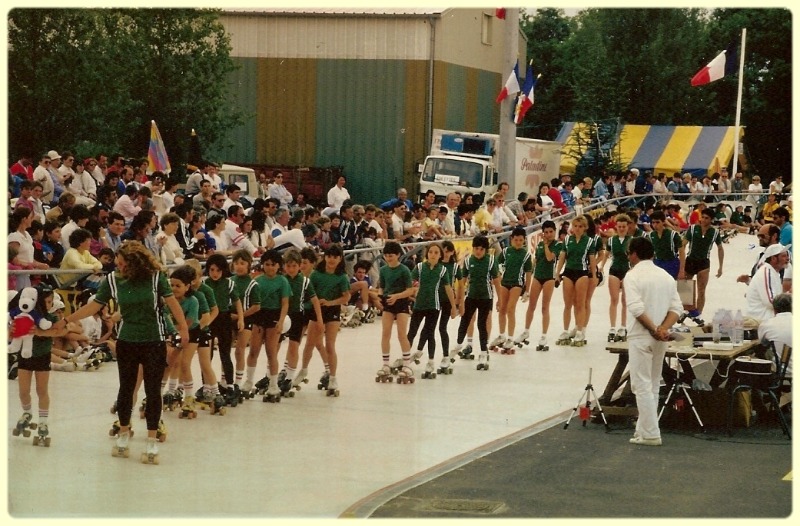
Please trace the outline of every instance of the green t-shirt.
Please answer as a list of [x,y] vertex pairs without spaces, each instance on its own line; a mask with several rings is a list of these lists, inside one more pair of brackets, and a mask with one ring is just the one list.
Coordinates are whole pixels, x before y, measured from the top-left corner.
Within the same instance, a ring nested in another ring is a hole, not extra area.
[[[34,336],[32,342],[32,357],[38,357],[48,355],[51,353],[52,347],[52,337]],[[43,318],[51,322],[52,324],[59,320],[54,314],[43,314]]]
[[587,235],[582,236],[578,241],[574,235],[568,235],[564,244],[564,250],[566,253],[566,259],[565,268],[571,270],[589,270],[589,257],[596,254],[597,249],[592,239]]
[[199,301],[195,295],[190,295],[185,297],[179,302],[183,313],[187,321],[188,328],[191,330],[199,327]]
[[192,292],[191,296],[197,300],[198,304],[198,320],[203,314],[210,313],[210,307],[205,295],[202,291],[198,290]]
[[681,237],[679,233],[671,229],[664,228],[662,236],[659,236],[655,230],[647,234],[652,243],[654,248],[654,259],[662,261],[670,261],[678,258],[679,250],[682,244]]
[[533,277],[541,280],[554,278],[556,266],[559,254],[563,249],[563,245],[560,241],[556,240],[553,241],[550,246],[550,251],[552,252],[554,257],[552,261],[548,261],[546,258],[544,241],[542,240],[537,245],[535,251],[535,265]]
[[277,274],[274,278],[269,278],[263,274],[254,279],[257,283],[260,296],[260,304],[262,309],[277,310],[281,310],[282,298],[289,298],[293,295],[286,277],[281,274]]
[[350,286],[348,278],[345,273],[340,274],[321,272],[314,270],[309,277],[314,288],[317,296],[320,300],[336,300],[342,297],[343,294],[350,291]]
[[497,261],[494,255],[484,255],[484,257],[479,259],[470,254],[464,261],[464,277],[468,279],[468,286],[467,297],[473,299],[494,299],[494,289],[491,282],[499,275]]
[[630,264],[627,257],[627,249],[633,236],[625,236],[623,239],[616,235],[608,238],[608,250],[612,256],[612,261],[610,269],[619,272],[623,272],[630,269]]
[[419,281],[419,289],[417,293],[413,308],[414,311],[435,310],[441,310],[443,298],[441,291],[443,285],[451,283],[448,270],[442,263],[437,263],[433,268],[426,262],[422,262],[417,264],[411,272],[412,281]]
[[212,291],[217,306],[220,312],[230,312],[236,301],[240,299],[235,289],[235,284],[231,278],[225,277],[215,281],[209,277],[205,277],[202,285]]
[[[449,280],[448,284],[452,287],[455,295],[455,285],[456,281],[463,279],[463,271],[461,267],[454,258],[449,262],[440,262],[448,271],[447,276]],[[446,295],[444,288],[445,283],[443,282],[440,286],[440,296],[443,302],[447,302],[449,301]],[[453,298],[457,300],[459,298]]]
[[316,292],[310,279],[305,277],[302,273],[298,273],[294,278],[286,277],[291,289],[292,293],[289,303],[289,308],[288,313],[305,312],[312,309],[311,298],[316,297]]
[[254,305],[260,305],[260,295],[257,282],[253,278],[248,275],[241,276],[235,275],[230,278],[233,281],[237,297],[242,301],[242,308],[244,312]]
[[163,307],[159,302],[160,298],[174,296],[165,273],[158,272],[149,278],[133,282],[125,278],[119,277],[116,272],[112,272],[102,281],[93,301],[105,305],[113,298],[117,303],[122,318],[118,326],[118,340],[130,342],[145,342],[164,341],[167,333],[163,315]]
[[508,287],[516,285],[525,286],[525,275],[532,271],[532,258],[530,253],[526,246],[516,250],[513,246],[508,246],[503,249],[498,258],[498,263],[504,265],[504,272],[501,280],[501,284]]
[[403,292],[412,286],[411,272],[403,263],[393,267],[386,265],[382,267],[379,272],[379,288],[382,289],[384,297],[394,294]]
[[700,225],[693,225],[685,232],[684,237],[690,245],[690,249],[687,254],[687,258],[694,259],[705,259],[710,257],[711,249],[716,242],[717,246],[722,244],[722,240],[717,229],[713,227],[709,227],[704,236]]

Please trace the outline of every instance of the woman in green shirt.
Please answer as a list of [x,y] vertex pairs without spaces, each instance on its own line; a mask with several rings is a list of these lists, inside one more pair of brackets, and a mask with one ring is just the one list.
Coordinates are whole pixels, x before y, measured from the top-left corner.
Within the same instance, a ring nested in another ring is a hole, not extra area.
[[147,460],[154,461],[157,455],[156,436],[161,413],[161,383],[166,363],[166,331],[160,303],[162,300],[171,312],[184,346],[189,342],[188,326],[182,310],[171,289],[166,275],[152,253],[139,242],[127,241],[118,248],[116,259],[116,270],[107,276],[100,286],[92,301],[63,319],[64,325],[98,313],[112,298],[117,302],[121,317],[116,348],[120,387],[117,406],[120,423],[120,429],[112,455],[117,456],[128,456],[128,446],[134,389],[139,365],[142,365],[146,397],[152,401],[146,406],[146,417],[148,433],[146,449]]

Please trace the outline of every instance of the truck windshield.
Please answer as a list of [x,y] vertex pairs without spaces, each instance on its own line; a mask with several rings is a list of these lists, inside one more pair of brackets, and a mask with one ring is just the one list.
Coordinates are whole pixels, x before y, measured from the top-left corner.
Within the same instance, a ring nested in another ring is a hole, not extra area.
[[483,172],[482,165],[475,163],[452,159],[443,159],[431,158],[425,165],[422,178],[423,181],[462,186],[469,187],[481,187],[483,182]]

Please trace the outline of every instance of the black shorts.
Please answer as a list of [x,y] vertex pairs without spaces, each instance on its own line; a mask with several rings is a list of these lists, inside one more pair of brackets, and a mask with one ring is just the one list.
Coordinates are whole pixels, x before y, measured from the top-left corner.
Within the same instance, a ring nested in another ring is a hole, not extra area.
[[628,270],[622,270],[614,269],[612,266],[609,271],[609,276],[613,276],[618,278],[621,282],[623,280]]
[[280,309],[262,309],[255,315],[254,325],[267,329],[272,329],[276,327],[280,314]]
[[701,272],[710,268],[710,258],[698,259],[686,258],[685,265],[685,273],[689,276],[693,276]]
[[287,334],[290,341],[299,342],[302,337],[304,328],[307,326],[308,322],[305,312],[299,311],[293,313],[287,314],[291,321],[291,327]]
[[195,343],[199,344],[202,334],[202,329],[198,326],[195,328],[191,329],[190,328],[188,332],[189,336],[189,343]]
[[562,273],[563,278],[569,279],[573,282],[576,282],[579,278],[584,277],[589,277],[589,271],[581,269],[564,269],[563,274]]
[[213,338],[211,332],[209,328],[204,328],[206,329],[202,329],[198,341],[198,347],[202,348],[211,347],[211,342]]
[[[244,330],[252,330],[253,325],[257,323],[258,318],[261,311],[257,311],[257,312],[251,315],[244,317]],[[234,327],[235,329],[235,324]]]
[[540,278],[534,277],[534,278],[542,287],[549,281],[554,281],[554,278],[552,277],[544,278]]
[[332,306],[322,306],[321,311],[324,325],[331,322],[340,322],[341,308],[339,305],[334,305]]
[[51,371],[51,354],[46,354],[41,356],[33,356],[29,358],[24,358],[20,356],[18,362],[18,369],[26,370],[35,372],[42,371]]
[[501,286],[510,292],[512,288],[519,288],[524,290],[524,289],[523,285],[517,284],[519,283],[511,284],[505,284],[501,283]]
[[401,314],[410,314],[410,300],[407,298],[403,298],[396,301],[391,305],[387,304],[385,297],[383,300],[384,312],[396,315]]

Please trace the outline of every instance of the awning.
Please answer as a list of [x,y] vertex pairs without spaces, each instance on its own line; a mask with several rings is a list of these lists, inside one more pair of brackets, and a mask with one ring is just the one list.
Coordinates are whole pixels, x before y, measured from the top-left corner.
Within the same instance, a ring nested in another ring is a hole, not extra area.
[[[713,173],[730,164],[733,157],[735,126],[658,126],[625,124],[619,136],[619,150],[623,166],[665,173],[669,176],[676,172],[687,172],[700,176]],[[563,151],[567,152],[575,148],[574,131],[588,124],[569,122],[564,124],[556,140],[564,144]],[[574,172],[577,160],[562,153],[561,170],[567,172]],[[744,133],[743,126],[740,130],[740,140]]]

